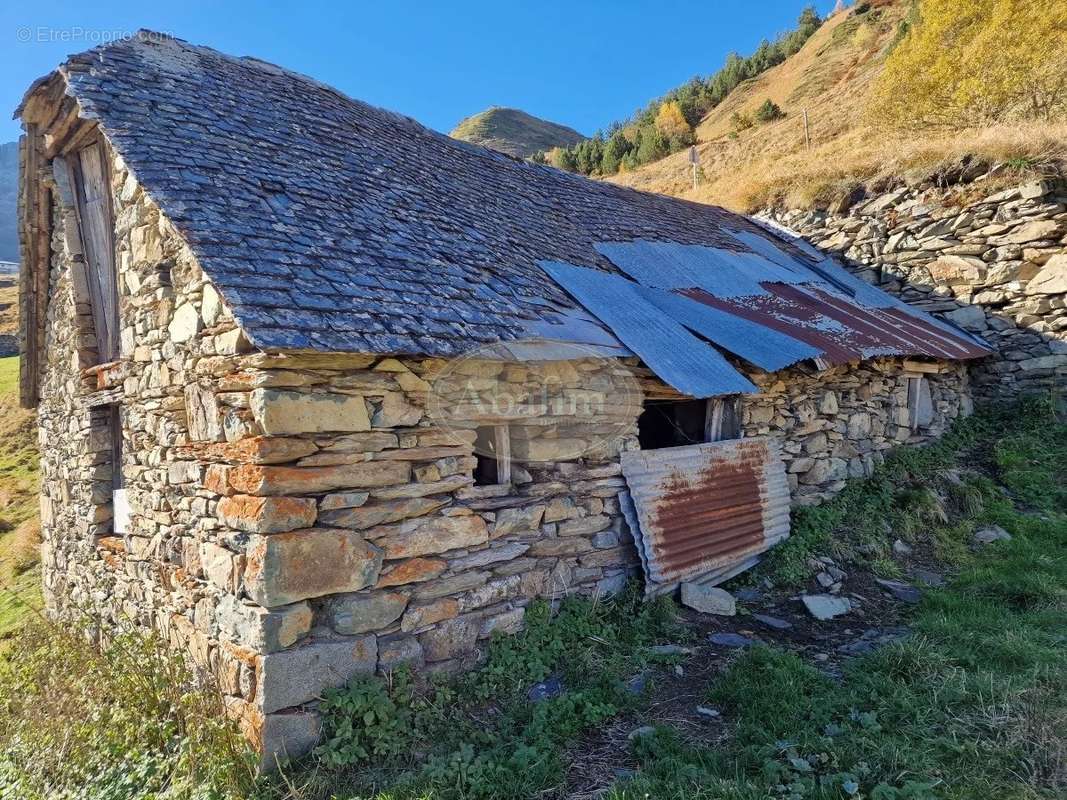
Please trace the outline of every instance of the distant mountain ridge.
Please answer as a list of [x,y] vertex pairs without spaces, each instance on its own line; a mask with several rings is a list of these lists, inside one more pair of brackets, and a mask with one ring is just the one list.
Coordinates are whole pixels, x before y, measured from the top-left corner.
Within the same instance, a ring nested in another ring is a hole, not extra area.
[[466,118],[455,127],[449,135],[454,138],[485,146],[521,158],[528,158],[539,152],[550,150],[555,147],[569,147],[585,139],[583,135],[571,128],[536,117],[518,109],[501,107],[492,107],[484,111]]
[[0,261],[19,262],[19,250],[17,229],[18,163],[18,142],[0,143]]

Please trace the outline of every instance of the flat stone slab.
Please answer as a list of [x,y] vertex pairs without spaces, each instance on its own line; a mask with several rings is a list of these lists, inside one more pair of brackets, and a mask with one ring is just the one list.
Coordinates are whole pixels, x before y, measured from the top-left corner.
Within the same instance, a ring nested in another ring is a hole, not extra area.
[[1006,541],[1012,539],[1011,534],[1002,527],[998,525],[991,525],[983,528],[974,533],[973,540],[977,545],[987,545],[997,541]]
[[846,614],[852,609],[852,604],[848,599],[831,595],[820,594],[818,595],[803,595],[801,599],[809,613],[817,620],[824,621]]
[[792,623],[786,620],[768,615],[762,614],[753,614],[752,617],[762,624],[776,630],[787,630],[793,627]]
[[900,581],[884,579],[876,579],[877,583],[894,598],[902,602],[914,604],[920,602],[921,598],[921,594],[919,590],[910,584]]
[[757,643],[757,641],[735,633],[717,633],[709,635],[709,641],[713,644],[725,647],[734,648],[742,648],[751,646]]
[[642,695],[647,687],[650,675],[646,672],[635,675],[625,683],[624,688],[627,693],[634,695]]
[[562,681],[559,676],[551,676],[541,682],[537,683],[528,690],[527,695],[529,701],[535,703],[556,698],[563,694],[564,688]]
[[655,655],[663,656],[684,655],[688,655],[692,653],[692,649],[679,645],[669,644],[667,645],[657,645],[648,648],[650,654]]
[[911,572],[916,581],[928,587],[940,587],[945,585],[945,579],[941,574],[933,571],[920,568],[916,568]]
[[725,590],[715,587],[688,582],[681,584],[681,603],[702,613],[729,616],[736,615],[736,602],[734,596]]

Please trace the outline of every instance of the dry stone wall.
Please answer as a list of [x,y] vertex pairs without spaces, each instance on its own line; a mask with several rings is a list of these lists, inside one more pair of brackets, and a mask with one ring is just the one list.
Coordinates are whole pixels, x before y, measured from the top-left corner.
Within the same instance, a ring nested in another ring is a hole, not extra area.
[[[849,478],[869,477],[891,448],[903,445],[918,445],[940,437],[957,417],[970,415],[972,406],[966,365],[962,364],[921,365],[889,358],[832,367],[817,373],[795,368],[779,373],[750,375],[761,392],[743,402],[743,427],[746,436],[769,435],[779,440],[794,505],[809,505],[828,499],[842,489]],[[908,392],[913,381],[919,381],[923,411],[913,418]],[[916,367],[938,371],[918,372]]]
[[[51,178],[55,211],[44,367],[41,374],[42,512],[45,599],[53,616],[90,615],[103,635],[128,623],[153,629],[219,683],[232,713],[265,756],[306,751],[318,738],[317,696],[359,672],[387,671],[405,663],[430,672],[468,668],[493,633],[520,630],[529,602],[575,592],[610,594],[635,574],[638,560],[616,498],[623,486],[618,452],[636,447],[641,398],[673,394],[634,363],[588,359],[535,364],[306,353],[284,354],[256,352],[177,234],[121,163],[111,159],[120,298],[121,358],[99,365],[72,199],[60,176]],[[967,409],[966,374],[958,365],[928,373],[930,413],[914,431],[907,421],[907,380],[916,376],[897,358],[815,372],[798,367],[773,376],[750,371],[762,394],[743,400],[745,434],[780,438],[797,502],[812,502],[839,490],[845,477],[867,474],[892,444],[927,440]],[[509,482],[476,484],[475,442],[491,426],[507,426],[513,463]],[[112,491],[115,467],[120,467],[131,512],[128,528],[115,532]],[[620,369],[639,375],[637,397],[625,397],[617,383]],[[503,386],[515,406],[493,405]]]
[[1003,191],[983,193],[981,181],[943,189],[934,187],[901,187],[832,212],[769,210],[763,215],[802,234],[818,247],[841,254],[856,272],[870,282],[983,337],[998,353],[973,367],[974,392],[981,397],[1009,397],[1022,392],[1061,390],[1067,378],[1067,190],[1062,180],[1032,181]]

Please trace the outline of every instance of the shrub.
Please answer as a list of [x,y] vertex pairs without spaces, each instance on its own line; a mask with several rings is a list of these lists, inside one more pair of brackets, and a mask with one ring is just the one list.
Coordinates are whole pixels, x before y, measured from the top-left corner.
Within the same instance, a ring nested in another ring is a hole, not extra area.
[[755,120],[760,123],[765,123],[779,119],[785,116],[781,109],[778,105],[768,98],[759,106],[755,112]]

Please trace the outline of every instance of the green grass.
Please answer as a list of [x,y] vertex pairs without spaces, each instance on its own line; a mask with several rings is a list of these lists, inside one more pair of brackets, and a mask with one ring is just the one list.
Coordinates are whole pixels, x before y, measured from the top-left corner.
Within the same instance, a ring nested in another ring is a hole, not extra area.
[[29,608],[40,608],[39,529],[36,519],[38,510],[38,456],[33,412],[18,407],[19,358],[0,358],[0,641],[6,639],[24,620]]

